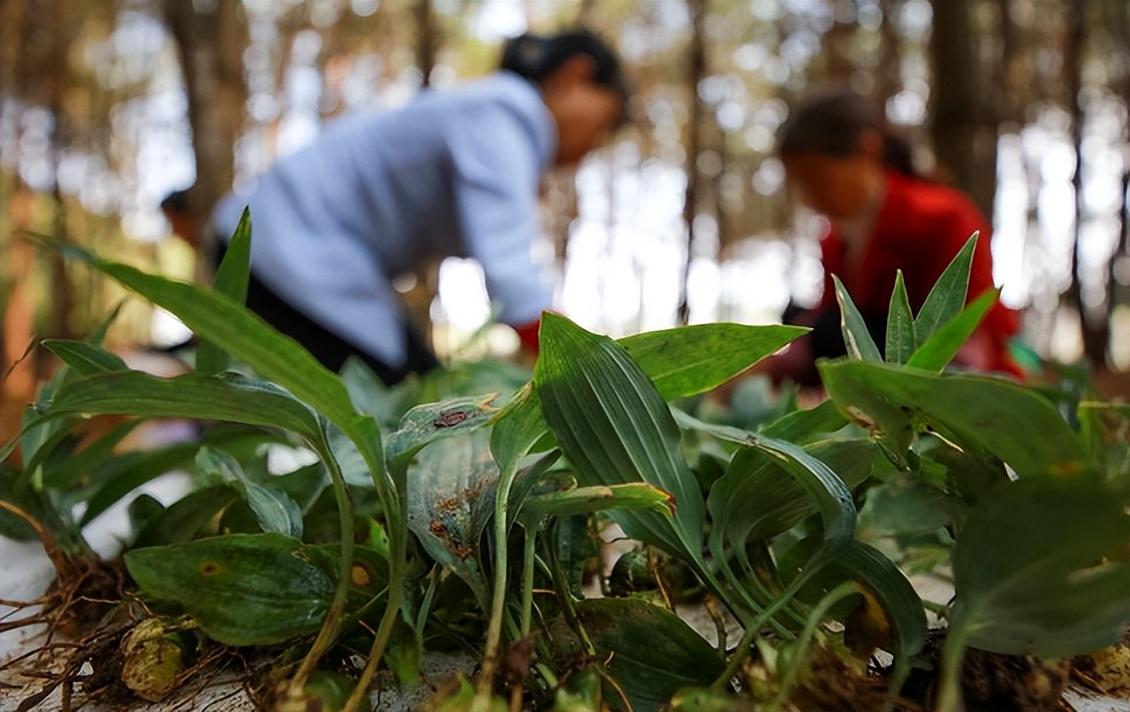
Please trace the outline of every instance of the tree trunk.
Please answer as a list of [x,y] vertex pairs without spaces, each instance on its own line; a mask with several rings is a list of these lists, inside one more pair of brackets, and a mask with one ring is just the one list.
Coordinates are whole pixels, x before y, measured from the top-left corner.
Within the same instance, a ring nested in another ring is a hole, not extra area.
[[1088,309],[1083,298],[1081,263],[1081,245],[1083,214],[1083,188],[1082,184],[1083,162],[1082,141],[1085,118],[1081,96],[1082,90],[1082,57],[1085,32],[1087,3],[1070,3],[1068,13],[1067,34],[1064,45],[1064,67],[1068,109],[1071,117],[1071,132],[1076,164],[1072,178],[1074,197],[1073,243],[1071,279],[1068,297],[1069,302],[1079,315],[1084,354],[1092,364],[1101,365],[1105,363],[1108,337],[1107,321],[1104,309]]
[[687,0],[692,24],[687,69],[687,86],[689,93],[689,111],[686,146],[686,186],[683,211],[687,232],[687,244],[680,299],[677,316],[678,324],[687,324],[689,317],[688,294],[687,289],[690,270],[694,254],[695,240],[694,220],[696,215],[699,192],[698,170],[697,163],[701,148],[701,126],[704,107],[699,92],[699,86],[706,73],[706,64],[704,27],[707,10],[707,0]]
[[234,175],[234,146],[244,123],[247,91],[243,68],[243,54],[248,43],[246,21],[240,0],[218,0],[210,9],[196,10],[202,4],[175,0],[164,0],[165,19],[177,46],[186,88],[189,121],[193,134],[193,148],[196,170],[196,181],[189,194],[190,211],[200,229],[197,253],[201,265],[210,265],[213,249],[211,232],[206,227],[211,212],[216,203],[232,186]]
[[991,98],[997,93],[988,83],[993,75],[978,58],[979,43],[971,17],[972,3],[959,0],[933,0],[933,21],[930,44],[933,72],[931,87],[933,101],[930,131],[939,174],[944,178],[969,194],[985,216],[992,219],[995,195],[998,122]]
[[421,74],[421,87],[426,88],[430,86],[430,76],[435,65],[438,46],[437,29],[432,7],[432,0],[417,0],[414,9],[417,31],[416,56],[417,66]]
[[[1119,220],[1120,226],[1119,241],[1107,267],[1107,302],[1108,318],[1119,305],[1130,305],[1130,284],[1119,284],[1116,266],[1122,261],[1130,261],[1130,72],[1125,72],[1121,89],[1126,114],[1124,129],[1124,171],[1121,184]],[[1112,23],[1117,29],[1117,35],[1121,44],[1123,56],[1130,56],[1130,6],[1121,2],[1116,2],[1109,5],[1113,13]]]
[[901,39],[896,26],[894,17],[898,6],[895,0],[879,0],[882,17],[879,30],[880,42],[880,63],[875,94],[879,106],[885,110],[888,100],[900,92],[902,86],[901,69]]
[[[52,172],[51,193],[53,200],[52,237],[63,243],[69,242],[66,205],[59,184],[59,170],[65,149],[70,143],[69,119],[63,105],[68,79],[68,54],[69,44],[63,18],[62,0],[55,0],[50,6],[50,15],[53,21],[43,31],[49,32],[51,46],[46,67],[41,67],[49,83],[48,108],[52,117],[52,126],[49,138],[49,152]],[[69,325],[74,299],[66,257],[57,251],[49,251],[43,255],[50,265],[51,289],[49,316],[42,335],[51,338],[69,339],[74,336]],[[42,349],[35,353],[38,377],[46,377],[50,371],[50,359]]]
[[850,44],[855,32],[854,22],[841,21],[838,4],[832,2],[832,25],[821,35],[821,55],[824,73],[820,80],[824,83],[837,86],[847,86],[855,70],[855,63],[851,56]]

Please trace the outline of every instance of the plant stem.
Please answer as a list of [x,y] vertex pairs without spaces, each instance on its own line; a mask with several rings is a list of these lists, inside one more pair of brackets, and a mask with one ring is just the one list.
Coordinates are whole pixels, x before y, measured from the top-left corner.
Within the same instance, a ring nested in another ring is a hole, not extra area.
[[964,708],[961,687],[961,671],[965,645],[964,641],[965,637],[964,632],[951,626],[947,634],[942,653],[942,673],[940,683],[939,696],[936,708],[937,712],[961,712]]
[[858,592],[855,584],[849,581],[841,584],[827,593],[811,611],[801,634],[797,642],[793,658],[785,674],[781,677],[778,691],[768,710],[779,710],[785,702],[789,691],[795,681],[803,662],[805,652],[821,621],[830,609],[841,600]]
[[517,471],[518,458],[514,458],[513,462],[508,464],[505,472],[501,473],[495,497],[494,518],[494,578],[491,608],[482,668],[480,674],[475,698],[471,708],[472,712],[485,712],[489,705],[500,643],[505,605],[508,559],[508,501],[510,489]]
[[[342,712],[355,712],[363,699],[367,701],[368,690],[392,633],[401,609],[405,583],[404,579],[407,557],[407,528],[403,520],[398,516],[394,519],[389,517],[389,536],[391,553],[389,589],[387,606],[379,624],[375,639],[364,668],[352,693],[342,708]],[[407,511],[406,491],[402,487],[397,493],[397,514]]]
[[520,634],[523,639],[529,635],[531,626],[533,590],[535,560],[536,527],[531,527],[525,531],[525,538],[523,556],[522,603],[520,625]]
[[340,566],[334,595],[319,633],[291,681],[288,692],[289,696],[296,698],[300,697],[308,679],[322,655],[329,649],[338,634],[347,599],[351,581],[353,554],[353,512],[343,475],[323,431],[323,437],[320,442],[310,443],[321,458],[329,473],[339,517],[340,535]]
[[818,552],[809,564],[797,575],[776,600],[757,617],[752,624],[748,625],[738,646],[722,674],[711,686],[716,689],[721,689],[736,675],[749,651],[750,646],[764,624],[779,610],[789,602],[796,593],[824,564],[827,559]]
[[[570,586],[559,564],[554,547],[550,544],[546,549],[548,561],[554,585],[558,592],[565,617],[572,627],[576,630],[587,655],[593,658],[596,654],[596,649],[583,626],[577,614]],[[552,542],[556,540],[554,531],[547,534],[547,541]]]

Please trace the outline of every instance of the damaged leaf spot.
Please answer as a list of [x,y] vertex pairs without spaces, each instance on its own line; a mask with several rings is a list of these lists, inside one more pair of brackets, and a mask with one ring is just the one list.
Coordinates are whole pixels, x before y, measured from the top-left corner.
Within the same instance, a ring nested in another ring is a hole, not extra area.
[[210,561],[204,561],[200,567],[200,573],[204,576],[209,577],[214,576],[220,573],[221,568],[218,563]]
[[869,430],[873,431],[877,430],[877,425],[875,421],[862,410],[854,406],[849,405],[846,409],[849,415],[853,421]]
[[458,425],[467,420],[468,414],[466,410],[460,409],[451,409],[449,410],[441,411],[433,421],[433,425],[438,429],[453,427]]
[[362,588],[369,586],[372,580],[368,571],[362,566],[355,564],[351,567],[351,581],[355,587]]

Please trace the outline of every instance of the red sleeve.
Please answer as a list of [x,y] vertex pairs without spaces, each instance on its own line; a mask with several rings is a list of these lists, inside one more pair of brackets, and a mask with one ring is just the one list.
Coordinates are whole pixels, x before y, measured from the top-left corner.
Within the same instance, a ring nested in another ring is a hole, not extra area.
[[523,325],[513,327],[518,334],[522,347],[536,355],[539,350],[539,341],[540,319]]

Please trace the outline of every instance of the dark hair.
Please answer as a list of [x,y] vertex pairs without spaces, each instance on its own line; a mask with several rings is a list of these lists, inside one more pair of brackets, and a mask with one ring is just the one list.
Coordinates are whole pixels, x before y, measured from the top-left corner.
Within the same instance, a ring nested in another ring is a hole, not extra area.
[[170,192],[160,203],[160,208],[163,212],[175,214],[188,212],[190,207],[189,194],[189,188]]
[[581,54],[590,57],[594,63],[593,80],[597,85],[614,89],[626,103],[630,94],[629,84],[623,73],[621,63],[615,51],[595,33],[582,29],[547,36],[526,33],[508,40],[504,47],[500,64],[501,69],[513,72],[535,83],[540,83],[570,59]]
[[877,108],[872,103],[855,93],[843,91],[823,94],[807,100],[794,110],[778,132],[778,153],[783,157],[806,153],[815,153],[834,156],[846,156],[857,152],[860,135],[867,131],[876,131],[882,136],[884,144],[884,165],[909,177],[921,177],[914,165],[912,148],[906,139],[894,131]]

